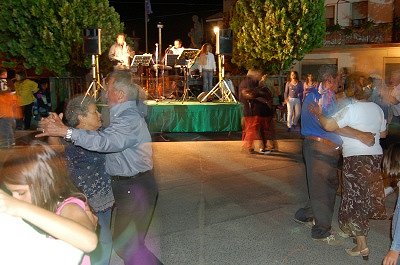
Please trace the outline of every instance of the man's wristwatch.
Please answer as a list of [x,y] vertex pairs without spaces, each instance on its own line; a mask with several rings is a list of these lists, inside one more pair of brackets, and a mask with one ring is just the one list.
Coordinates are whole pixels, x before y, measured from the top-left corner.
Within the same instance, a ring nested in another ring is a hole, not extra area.
[[72,128],[68,128],[67,131],[67,132],[64,138],[66,141],[71,141],[72,133],[73,132]]

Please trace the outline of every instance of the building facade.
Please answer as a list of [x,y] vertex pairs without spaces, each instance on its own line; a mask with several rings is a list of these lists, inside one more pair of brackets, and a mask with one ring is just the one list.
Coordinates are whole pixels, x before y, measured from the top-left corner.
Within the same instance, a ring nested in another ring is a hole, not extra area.
[[[303,60],[295,63],[292,69],[299,72],[302,77],[309,73],[313,73],[317,77],[321,75],[321,69],[331,68],[335,71],[339,72],[346,67],[349,72],[359,71],[369,74],[380,75],[388,84],[391,71],[396,68],[400,68],[400,0],[325,0],[325,15],[327,31],[323,47],[314,50],[305,56]],[[229,21],[236,0],[224,0],[223,21]]]
[[397,29],[399,26],[399,1],[395,0],[325,0],[325,13],[327,33],[325,39],[324,46],[314,50],[305,56],[302,61],[296,62],[293,68],[303,76],[310,73],[320,77],[322,73],[322,69],[331,68],[335,71],[340,72],[345,68],[350,72],[362,72],[370,75],[381,76],[388,85],[390,82],[390,75],[393,70],[400,67],[400,52],[399,33]]

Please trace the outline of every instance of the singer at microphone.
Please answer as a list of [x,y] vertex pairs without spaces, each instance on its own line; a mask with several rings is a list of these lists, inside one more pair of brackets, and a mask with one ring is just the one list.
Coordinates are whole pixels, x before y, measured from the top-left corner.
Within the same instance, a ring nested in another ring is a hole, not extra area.
[[170,44],[166,50],[165,49],[165,54],[169,53],[172,54],[172,52],[170,52],[170,51],[173,46],[171,45]]
[[182,45],[182,40],[178,39],[177,38],[174,42],[174,46],[170,48],[170,51],[172,51],[172,54],[179,55],[181,54],[184,49]]

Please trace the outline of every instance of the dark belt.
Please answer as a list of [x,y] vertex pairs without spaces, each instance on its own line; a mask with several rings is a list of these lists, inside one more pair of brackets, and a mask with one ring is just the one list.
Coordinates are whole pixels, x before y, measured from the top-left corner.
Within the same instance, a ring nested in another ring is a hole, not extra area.
[[144,172],[139,172],[138,174],[131,176],[121,176],[117,175],[115,176],[111,176],[111,180],[114,181],[119,181],[130,180],[142,175],[148,172],[148,171]]
[[341,146],[331,141],[324,138],[313,136],[305,136],[306,139],[309,139],[315,141],[320,142],[332,148],[337,150],[341,150]]

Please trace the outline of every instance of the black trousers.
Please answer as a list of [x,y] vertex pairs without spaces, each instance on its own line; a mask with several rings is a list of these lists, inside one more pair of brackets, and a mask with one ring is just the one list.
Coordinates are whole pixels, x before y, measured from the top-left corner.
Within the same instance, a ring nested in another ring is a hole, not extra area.
[[23,115],[23,119],[19,120],[17,120],[17,129],[20,129],[29,130],[30,128],[32,116],[32,113],[33,103],[30,104],[22,106]]
[[129,178],[123,177],[113,177],[112,186],[115,199],[116,208],[113,239],[114,237],[114,248],[116,252],[124,261],[125,265],[137,264],[146,265],[162,264],[154,254],[149,251],[145,245],[145,237],[152,219],[158,196],[158,188],[152,171],[148,171]]
[[330,235],[331,226],[335,203],[336,193],[339,183],[337,172],[337,167],[340,151],[323,143],[305,138],[303,142],[303,153],[306,169],[306,174],[309,200],[305,207],[301,208],[296,212],[295,217],[301,220],[305,220],[306,218],[313,217],[315,222],[311,230],[311,237],[317,239],[324,238]]

